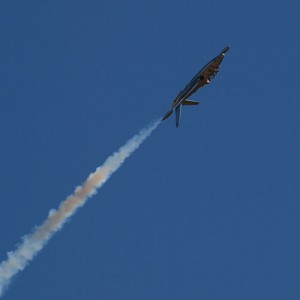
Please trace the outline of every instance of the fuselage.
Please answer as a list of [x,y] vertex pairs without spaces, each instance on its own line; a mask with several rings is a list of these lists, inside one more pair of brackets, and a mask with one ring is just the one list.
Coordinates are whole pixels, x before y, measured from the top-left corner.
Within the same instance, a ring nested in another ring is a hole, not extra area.
[[226,53],[229,49],[229,45],[221,51],[221,53],[206,64],[191,80],[185,87],[177,96],[172,103],[171,110],[166,113],[161,120],[165,120],[173,113],[174,109],[176,113],[176,127],[179,126],[181,110],[182,106],[187,105],[196,105],[200,102],[187,99],[196,92],[200,88],[207,84],[209,84],[212,79],[216,76],[220,69],[219,67]]
[[205,85],[210,83],[210,82],[215,76],[219,71],[219,66],[221,63],[224,57],[226,52],[229,50],[229,45],[222,50],[220,54],[205,65],[191,80],[185,87],[177,96],[174,100],[173,102],[172,109],[174,109],[193,94],[200,88]]

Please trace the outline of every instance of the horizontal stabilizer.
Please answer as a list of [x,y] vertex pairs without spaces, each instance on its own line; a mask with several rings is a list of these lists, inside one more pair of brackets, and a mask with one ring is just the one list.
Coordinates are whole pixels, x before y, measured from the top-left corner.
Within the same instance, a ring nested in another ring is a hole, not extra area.
[[197,105],[200,103],[198,101],[188,100],[184,100],[183,102],[182,100],[182,105]]

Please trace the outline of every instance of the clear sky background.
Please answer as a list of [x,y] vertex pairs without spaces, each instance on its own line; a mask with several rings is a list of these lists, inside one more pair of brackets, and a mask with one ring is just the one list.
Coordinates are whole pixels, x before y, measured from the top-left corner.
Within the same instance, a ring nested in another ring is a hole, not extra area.
[[7,254],[33,227],[42,223],[51,208],[55,208],[100,164],[141,128],[168,111],[174,98],[195,73],[227,45],[232,46],[221,66],[221,71],[211,84],[201,89],[191,98],[202,102],[198,107],[183,108],[180,128],[175,128],[174,116],[162,123],[146,142],[50,242],[44,250],[13,281],[4,299],[75,299],[126,299],[162,299],[251,300],[300,299],[300,258],[299,225],[300,165],[299,161],[300,97],[299,71],[300,61],[300,1],[204,1],[200,0],[102,1],[32,1],[2,0],[0,6],[1,53],[0,58],[0,178],[0,260],[4,260]]

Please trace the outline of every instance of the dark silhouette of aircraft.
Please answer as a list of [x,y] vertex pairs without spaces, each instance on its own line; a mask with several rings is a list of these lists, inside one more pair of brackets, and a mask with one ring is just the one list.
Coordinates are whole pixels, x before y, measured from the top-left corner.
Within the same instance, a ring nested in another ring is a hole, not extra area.
[[175,109],[176,117],[176,127],[178,127],[180,123],[180,119],[181,111],[182,106],[191,105],[198,105],[199,103],[198,101],[194,101],[187,99],[200,88],[207,84],[209,84],[219,71],[220,69],[220,65],[224,57],[226,52],[231,48],[227,45],[221,52],[218,56],[214,58],[203,67],[192,79],[186,86],[177,96],[173,102],[172,106],[170,111],[166,113],[162,120],[167,119],[173,112]]

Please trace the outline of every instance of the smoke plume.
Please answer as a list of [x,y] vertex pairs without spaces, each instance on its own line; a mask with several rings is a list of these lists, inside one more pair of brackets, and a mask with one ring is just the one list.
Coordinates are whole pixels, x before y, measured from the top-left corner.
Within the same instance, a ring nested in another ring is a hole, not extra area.
[[54,209],[50,210],[48,217],[42,224],[34,229],[32,233],[23,237],[19,246],[13,251],[7,253],[7,259],[0,264],[0,298],[3,294],[5,289],[11,280],[16,274],[24,269],[27,265],[43,248],[54,234],[56,232],[61,229],[67,220],[82,206],[87,202],[88,198],[92,197],[97,191],[123,163],[143,142],[157,127],[160,123],[160,119],[142,130],[128,141],[116,152],[107,158],[107,160],[92,173],[91,173],[83,184],[75,189],[74,193],[67,197],[59,206],[57,210]]

